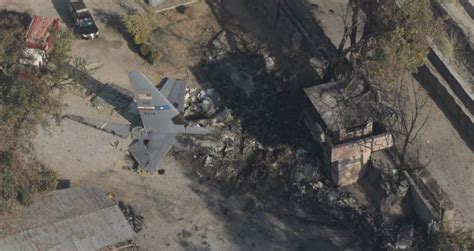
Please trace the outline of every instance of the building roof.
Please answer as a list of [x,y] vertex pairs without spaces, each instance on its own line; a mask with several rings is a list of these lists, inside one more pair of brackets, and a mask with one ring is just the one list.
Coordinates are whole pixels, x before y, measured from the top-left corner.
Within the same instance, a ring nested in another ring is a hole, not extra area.
[[53,191],[35,196],[31,206],[20,208],[8,216],[0,217],[0,247],[4,250],[95,250],[135,238],[135,234],[132,228],[117,205],[107,197],[105,193],[96,188],[88,187],[73,188]]
[[26,43],[28,48],[34,48],[43,49],[47,51],[51,49],[53,45],[53,39],[51,35],[51,31],[60,29],[60,20],[49,17],[34,16],[29,26],[28,30],[26,34]]
[[342,81],[331,82],[307,88],[304,88],[305,92],[326,125],[331,131],[338,131],[344,128],[349,128],[363,125],[372,121],[372,117],[375,111],[374,102],[376,99],[376,95],[370,91],[367,85],[361,80],[346,80]]

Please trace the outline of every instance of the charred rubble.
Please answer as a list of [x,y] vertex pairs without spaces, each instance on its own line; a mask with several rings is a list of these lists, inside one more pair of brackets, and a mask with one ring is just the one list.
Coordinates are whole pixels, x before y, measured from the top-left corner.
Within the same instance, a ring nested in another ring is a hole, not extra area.
[[[404,243],[411,243],[412,232],[407,230],[399,237],[399,231],[407,228],[400,219],[395,220],[378,208],[362,204],[351,194],[333,185],[323,171],[321,162],[317,153],[321,151],[314,143],[302,121],[301,114],[308,101],[301,94],[292,92],[291,74],[279,68],[275,60],[263,49],[256,48],[253,52],[231,50],[224,42],[222,32],[211,45],[205,59],[199,67],[194,69],[194,74],[201,77],[197,80],[209,89],[188,88],[186,96],[185,117],[191,124],[196,123],[211,129],[213,133],[208,137],[192,139],[194,149],[193,158],[202,164],[196,168],[197,174],[262,196],[276,189],[290,199],[295,214],[306,217],[323,213],[329,215],[336,221],[348,224],[372,246],[389,249],[397,246],[397,237]],[[396,194],[399,179],[389,172],[384,176],[384,183],[388,194],[393,194],[391,201],[385,203],[386,207],[401,202],[406,190]]]

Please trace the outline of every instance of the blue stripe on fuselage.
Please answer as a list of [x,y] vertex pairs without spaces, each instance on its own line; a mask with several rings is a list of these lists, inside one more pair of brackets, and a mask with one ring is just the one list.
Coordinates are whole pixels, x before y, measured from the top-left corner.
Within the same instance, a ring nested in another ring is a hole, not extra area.
[[167,110],[171,109],[171,106],[169,105],[163,105],[159,106],[155,106],[155,109],[156,111]]

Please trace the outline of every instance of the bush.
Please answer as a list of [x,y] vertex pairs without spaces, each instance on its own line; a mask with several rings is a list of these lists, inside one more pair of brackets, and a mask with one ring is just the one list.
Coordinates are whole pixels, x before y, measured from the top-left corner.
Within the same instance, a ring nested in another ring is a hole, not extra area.
[[133,37],[133,41],[136,46],[139,46],[145,42],[139,35],[134,35]]
[[155,64],[159,59],[159,53],[151,47],[149,43],[150,37],[156,25],[155,17],[155,13],[149,9],[145,15],[130,15],[123,17],[124,23],[126,28],[128,32],[132,38],[134,43],[139,50],[139,54],[144,58],[148,60],[151,64]]
[[[13,203],[17,202],[27,206],[31,200],[31,196],[35,193],[55,189],[57,176],[55,172],[49,169],[36,159],[31,140],[36,134],[38,127],[47,127],[51,117],[60,119],[62,104],[59,95],[54,94],[56,90],[63,90],[67,87],[77,83],[78,79],[72,74],[67,65],[72,59],[69,55],[72,35],[65,33],[56,33],[55,45],[50,55],[50,61],[56,66],[54,70],[48,69],[46,73],[36,71],[30,67],[17,63],[25,48],[24,37],[25,30],[20,21],[21,14],[15,14],[10,11],[8,16],[0,10],[0,68],[2,68],[0,75],[0,212],[8,210]],[[65,76],[72,80],[66,83]]]
[[7,150],[9,151],[0,152],[0,212],[7,211],[11,208],[12,204],[16,201],[23,205],[28,206],[31,202],[31,198],[32,194],[45,191],[53,190],[57,184],[57,174],[53,171],[49,169],[33,157],[27,156],[24,152],[17,150]]
[[148,61],[149,59],[150,64],[154,65],[158,62],[160,58],[160,54],[156,49],[152,48],[152,49],[148,56]]
[[146,57],[150,54],[151,50],[152,50],[150,45],[146,43],[142,43],[144,44],[139,45],[140,54],[144,57]]

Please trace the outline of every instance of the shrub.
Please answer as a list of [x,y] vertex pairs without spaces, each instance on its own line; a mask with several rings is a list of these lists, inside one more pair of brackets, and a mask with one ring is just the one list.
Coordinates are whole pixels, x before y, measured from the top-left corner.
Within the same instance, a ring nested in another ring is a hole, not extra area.
[[150,46],[149,42],[151,34],[156,24],[155,19],[155,13],[148,9],[146,15],[128,15],[123,18],[125,26],[128,32],[132,38],[134,43],[139,50],[139,54],[144,58],[148,60],[151,64],[155,64],[159,59],[159,53]]
[[156,49],[152,48],[152,49],[148,56],[148,61],[149,59],[150,64],[154,65],[158,62],[160,58],[160,54]]
[[143,57],[147,57],[150,53],[151,52],[151,48],[149,44],[145,43],[144,43],[139,46],[140,53]]

